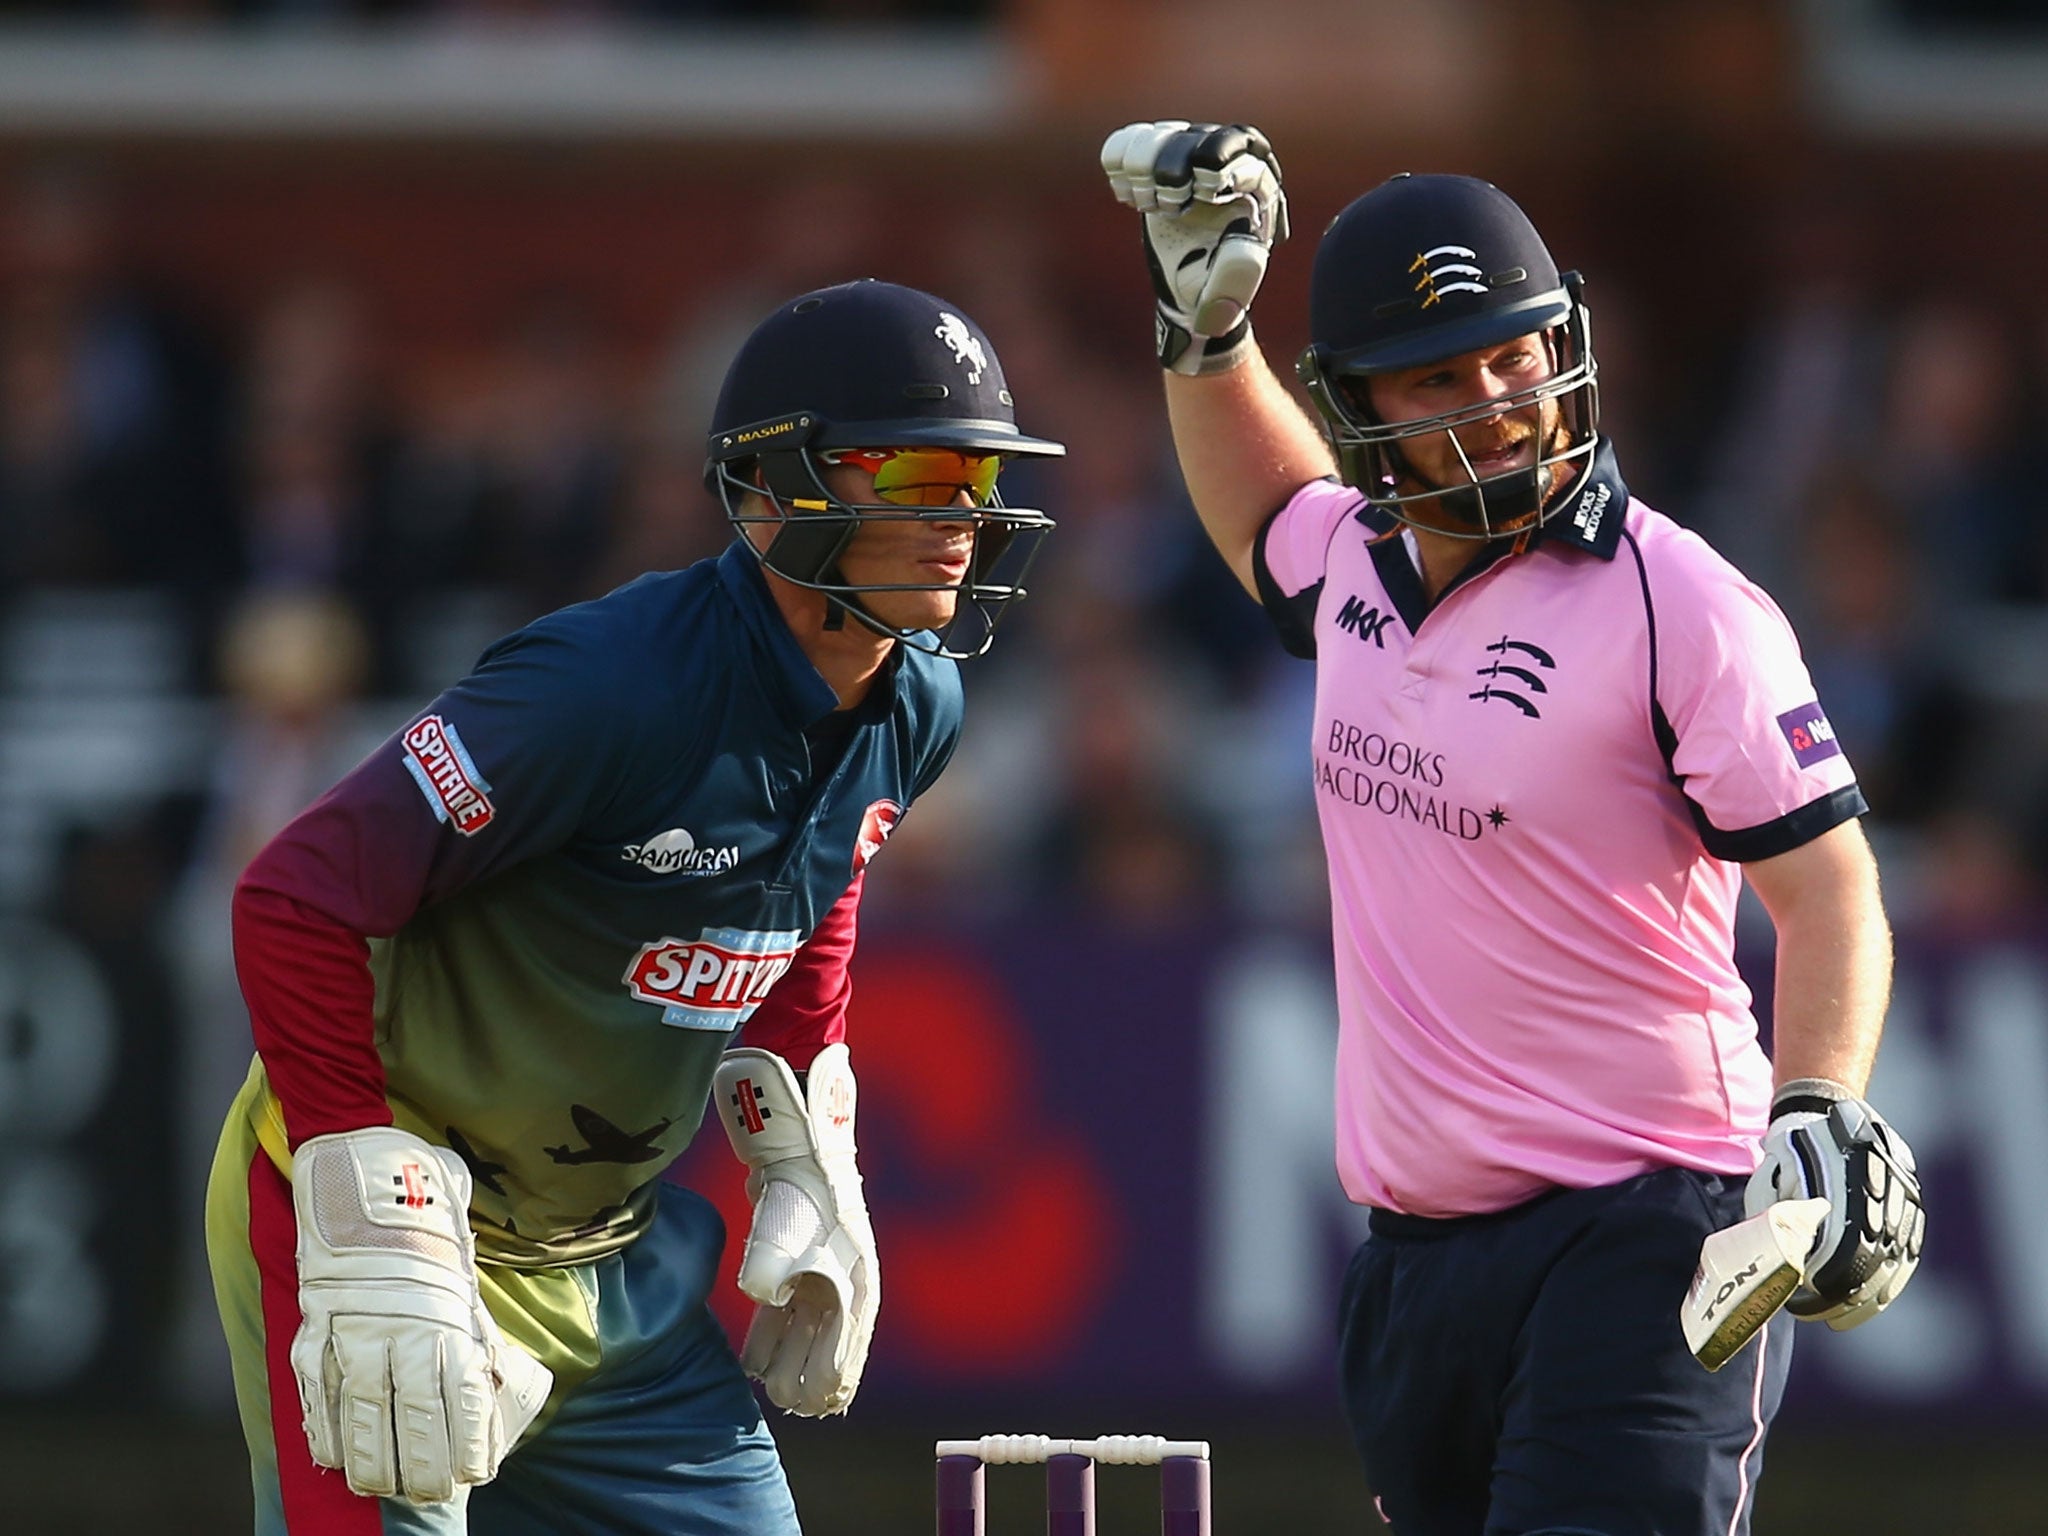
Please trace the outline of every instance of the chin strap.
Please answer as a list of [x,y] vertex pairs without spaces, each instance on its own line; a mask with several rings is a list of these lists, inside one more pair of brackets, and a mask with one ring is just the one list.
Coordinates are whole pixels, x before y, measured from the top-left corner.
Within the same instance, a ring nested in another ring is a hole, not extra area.
[[856,596],[849,594],[843,596],[826,594],[826,613],[821,625],[823,632],[843,631],[849,617],[876,635],[888,640],[901,640],[903,636],[867,611]]

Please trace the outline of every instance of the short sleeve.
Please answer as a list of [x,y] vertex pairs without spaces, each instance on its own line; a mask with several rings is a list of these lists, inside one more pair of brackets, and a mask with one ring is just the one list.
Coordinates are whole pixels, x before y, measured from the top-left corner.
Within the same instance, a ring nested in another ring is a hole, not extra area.
[[1662,540],[1648,568],[1656,646],[1656,702],[1668,729],[1667,749],[1674,777],[1694,808],[1705,847],[1716,857],[1745,862],[1785,853],[1868,809],[1806,668],[1789,622],[1770,597],[1690,533]]
[[1290,653],[1307,659],[1315,655],[1313,628],[1316,607],[1326,572],[1328,552],[1338,529],[1364,505],[1358,492],[1333,480],[1321,479],[1304,484],[1263,526],[1253,546],[1254,579],[1260,601],[1278,630],[1283,644]]

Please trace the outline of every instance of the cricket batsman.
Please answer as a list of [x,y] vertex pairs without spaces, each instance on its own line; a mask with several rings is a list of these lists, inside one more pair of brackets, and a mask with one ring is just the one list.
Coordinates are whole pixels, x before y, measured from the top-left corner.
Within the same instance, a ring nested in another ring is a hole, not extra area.
[[[262,851],[238,882],[232,927],[257,1055],[225,1125],[208,1193],[209,1252],[252,1464],[258,1536],[562,1536],[794,1536],[798,1516],[748,1377],[781,1409],[810,1416],[844,1412],[857,1391],[881,1299],[880,1271],[855,1156],[856,1087],[845,1034],[849,963],[867,866],[953,753],[962,714],[956,659],[984,651],[1051,519],[1001,502],[995,483],[1007,459],[1061,455],[1062,445],[1021,433],[993,345],[958,308],[926,293],[869,279],[800,296],[761,322],[731,362],[712,424],[706,475],[739,535],[723,555],[548,615],[505,639]],[[737,1359],[706,1305],[725,1235],[709,1202],[660,1178],[710,1104],[746,1167],[754,1212],[738,1283],[758,1305]]]
[[[1315,251],[1307,347],[1297,369],[1319,423],[1297,408],[1253,340],[1248,309],[1287,221],[1277,157],[1256,129],[1162,120],[1112,133],[1101,156],[1114,194],[1142,216],[1169,415],[1186,484],[1212,541],[1292,652],[1317,664],[1310,762],[1330,875],[1340,1023],[1335,1077],[1338,1173],[1371,1222],[1342,1286],[1339,1368],[1347,1415],[1382,1513],[1397,1536],[1742,1536],[1791,1353],[1789,1312],[1846,1329],[1894,1300],[1919,1259],[1923,1219],[1911,1152],[1863,1097],[1887,1004],[1891,946],[1857,784],[1778,607],[1704,543],[1631,496],[1601,415],[1582,279],[1561,271],[1523,211],[1494,185],[1461,175],[1399,174],[1345,207]],[[1767,1060],[1734,959],[1735,904],[1747,879],[1778,935],[1774,1050]],[[1692,1284],[1708,1239],[1765,1217],[1771,1258],[1729,1294]]]

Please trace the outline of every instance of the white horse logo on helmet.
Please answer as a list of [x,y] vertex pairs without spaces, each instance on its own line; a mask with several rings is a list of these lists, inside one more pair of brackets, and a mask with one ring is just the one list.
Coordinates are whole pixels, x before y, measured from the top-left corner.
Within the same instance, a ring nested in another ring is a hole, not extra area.
[[973,335],[961,318],[949,312],[942,311],[934,334],[948,345],[956,361],[968,367],[968,383],[979,384],[982,370],[987,367],[987,356],[980,339]]

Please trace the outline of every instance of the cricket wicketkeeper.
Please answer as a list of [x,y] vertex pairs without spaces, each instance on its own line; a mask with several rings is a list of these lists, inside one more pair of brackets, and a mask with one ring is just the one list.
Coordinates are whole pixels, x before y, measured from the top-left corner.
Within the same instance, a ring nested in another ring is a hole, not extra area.
[[[711,428],[707,476],[739,533],[724,555],[552,614],[507,638],[269,845],[241,878],[233,908],[236,955],[258,1053],[224,1129],[208,1195],[208,1245],[253,1467],[259,1536],[548,1536],[598,1530],[622,1536],[794,1536],[797,1514],[748,1377],[785,1411],[841,1413],[858,1388],[881,1298],[877,1253],[856,1164],[855,1083],[844,1033],[849,964],[866,867],[954,752],[962,703],[955,659],[983,651],[1051,519],[1001,502],[995,482],[1005,460],[1064,451],[1019,431],[995,349],[968,317],[931,294],[866,280],[797,297],[760,324],[731,363]],[[737,1359],[707,1306],[724,1232],[707,1200],[661,1178],[710,1104],[747,1167],[755,1212],[738,1279],[758,1307]]]

